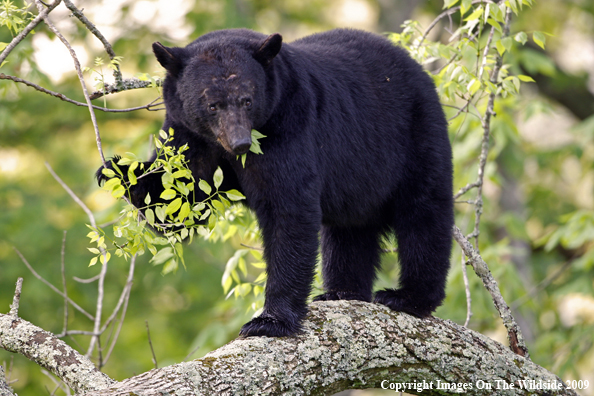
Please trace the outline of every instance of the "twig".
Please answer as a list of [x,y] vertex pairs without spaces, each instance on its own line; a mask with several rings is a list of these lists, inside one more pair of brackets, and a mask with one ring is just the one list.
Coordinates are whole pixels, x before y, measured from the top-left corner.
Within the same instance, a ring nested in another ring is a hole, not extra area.
[[[67,231],[63,231],[63,237],[61,255],[61,270],[63,290],[64,295],[67,297],[67,289],[65,271],[65,248]],[[68,323],[68,305],[66,297],[64,300],[64,318],[63,329],[62,333],[66,335]]]
[[572,265],[574,259],[570,259],[563,264],[559,269],[548,276],[541,282],[524,295],[511,303],[511,308],[515,310],[531,298],[536,294],[544,289],[551,283],[556,279],[568,268]]
[[[44,93],[57,98],[63,101],[82,107],[88,107],[88,104],[76,101],[60,93],[49,90],[29,81],[13,76],[0,73],[0,80],[10,80],[17,83],[21,83],[35,89],[40,92]],[[104,112],[120,113],[141,110],[156,111],[165,110],[165,107],[156,107],[161,105],[165,102],[154,103],[162,97],[158,97],[147,105],[122,109],[112,109],[93,105],[92,107],[96,110]]]
[[87,215],[92,226],[96,228],[96,222],[93,214],[89,208],[82,201],[55,172],[49,163],[45,162],[46,167],[50,173],[54,178],[66,191],[71,197],[83,210]]
[[[79,9],[69,0],[63,0],[67,8],[72,11],[73,15],[81,21],[89,31],[99,39],[103,45],[105,50],[112,61],[116,56],[111,45],[103,35],[96,27],[94,24],[89,21]],[[115,64],[114,75],[115,80],[117,85],[121,85],[123,80],[119,64]]]
[[149,329],[148,320],[146,320],[145,323],[147,331],[148,339],[152,355],[152,360],[156,370],[158,368],[158,366],[155,354],[153,347]]
[[93,321],[94,317],[77,304],[67,296],[65,295],[58,289],[44,278],[38,274],[28,262],[19,250],[15,246],[13,248],[22,261],[36,278],[40,280],[49,287],[55,292],[67,300],[71,305],[88,318]]
[[[475,240],[475,247],[479,252],[479,239],[480,231],[479,227],[483,204],[482,194],[484,181],[484,172],[489,151],[490,125],[491,118],[494,114],[494,102],[497,95],[496,91],[490,93],[486,111],[482,121],[483,133],[483,137],[481,145],[481,153],[479,159],[479,164],[477,184],[477,197],[475,201],[475,223],[473,232]],[[496,63],[490,79],[491,83],[496,85],[503,61],[502,55],[496,56]],[[509,27],[511,20],[511,9],[508,7],[507,9],[502,37],[509,35]],[[489,36],[488,43],[485,49],[483,57],[483,63],[486,62],[486,58],[489,50],[494,28],[492,28]],[[478,78],[480,79],[484,69],[482,66]]]
[[114,348],[120,333],[126,313],[133,281],[133,279],[135,268],[136,254],[131,259],[128,277],[124,288],[121,293],[120,298],[111,316],[107,320],[100,332],[106,331],[105,330],[114,319],[118,312],[122,309],[118,325],[114,335],[107,343],[110,344],[103,360],[103,364],[106,364]]
[[[102,310],[103,306],[104,290],[104,283],[108,265],[108,261],[106,261],[101,267],[100,275],[98,281],[98,292],[96,308],[94,324],[93,331],[95,334],[92,338],[86,353],[85,356],[90,357],[96,345],[100,343],[100,333]],[[99,350],[99,358],[98,367],[102,367],[101,353]]]
[[[81,66],[76,54],[76,53],[70,44],[49,19],[46,14],[43,18],[46,24],[67,48],[73,60],[76,71],[86,100],[95,132],[97,147],[104,166],[106,166],[106,162],[102,147],[101,138],[97,121],[91,100],[88,93]],[[36,0],[37,5],[40,10],[43,6]]]
[[77,282],[86,284],[91,283],[99,279],[100,274],[97,274],[97,275],[91,278],[85,279],[83,279],[73,276],[73,280],[77,281]]
[[10,310],[9,315],[13,316],[14,318],[18,317],[18,312],[21,294],[22,290],[23,279],[24,278],[20,277],[17,279],[15,291],[13,298],[13,302],[10,306]]
[[490,271],[487,264],[464,236],[458,227],[454,226],[453,231],[454,239],[458,242],[473,268],[475,272],[481,279],[485,287],[491,295],[495,306],[499,313],[507,330],[507,334],[510,347],[516,354],[529,358],[529,354],[522,335],[521,331],[514,318],[509,307],[503,298],[497,283]]
[[199,345],[193,349],[182,361],[182,362],[186,362],[190,357],[191,356],[202,346]]
[[[123,79],[120,84],[105,84],[101,91],[96,91],[90,94],[90,99],[93,100],[100,98],[106,95],[135,89],[140,89],[147,88],[151,87],[152,82],[148,81],[140,80],[136,78]],[[162,86],[162,80],[158,78],[155,82],[157,87]]]
[[48,7],[40,10],[39,14],[16,36],[13,39],[5,48],[0,54],[0,66],[6,58],[15,47],[51,12],[54,8],[60,4],[61,0],[57,0]]
[[463,277],[465,288],[466,299],[467,309],[467,313],[464,325],[464,327],[468,327],[469,322],[473,314],[472,311],[472,299],[470,291],[469,283],[466,266],[467,264],[464,258],[464,254],[461,257],[461,265]]

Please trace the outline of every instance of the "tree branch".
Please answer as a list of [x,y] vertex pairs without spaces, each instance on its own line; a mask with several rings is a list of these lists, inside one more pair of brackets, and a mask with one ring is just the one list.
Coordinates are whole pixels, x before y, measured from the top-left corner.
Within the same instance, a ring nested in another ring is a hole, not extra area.
[[[533,389],[519,389],[522,380],[539,381],[561,389],[548,390],[550,395],[577,395],[574,391],[566,389],[559,378],[531,361],[512,352],[504,346],[485,336],[451,322],[433,317],[419,319],[403,313],[396,313],[383,306],[358,301],[313,302],[304,325],[305,333],[296,337],[272,338],[265,337],[239,338],[200,359],[150,371],[115,384],[105,389],[84,394],[88,396],[134,394],[140,396],[171,394],[196,395],[331,395],[344,389],[388,387],[400,383],[425,384],[434,388],[424,390],[424,394],[434,395],[448,393],[437,389],[438,382],[469,384],[466,394],[508,394],[518,395],[542,393]],[[497,390],[504,384],[515,384],[512,391]],[[481,384],[491,385],[493,390],[477,389]],[[415,394],[414,389],[399,389]]]
[[[63,101],[79,106],[88,107],[88,104],[76,101],[68,97],[61,93],[55,92],[47,89],[29,81],[13,76],[0,73],[0,80],[9,80],[26,85],[37,90],[38,91],[57,98]],[[151,111],[155,111],[164,110],[164,107],[156,107],[164,104],[164,102],[156,102],[161,98],[159,97],[146,105],[122,109],[111,109],[94,105],[91,107],[94,109],[105,112],[113,112],[115,113],[128,112],[145,109]]]
[[507,330],[507,334],[510,347],[514,352],[529,359],[529,354],[522,335],[521,331],[514,318],[509,307],[502,296],[497,283],[483,259],[464,236],[458,227],[454,226],[453,231],[454,238],[461,247],[465,255],[469,260],[475,272],[481,279],[485,287],[491,295],[495,306],[499,313]]
[[13,39],[5,48],[0,54],[0,66],[6,58],[15,47],[37,26],[41,21],[45,19],[50,12],[57,6],[60,4],[61,0],[57,0],[46,8],[40,10],[39,14],[16,36]]
[[98,371],[90,360],[83,356],[64,342],[60,340],[50,333],[20,318],[0,313],[0,347],[10,352],[21,354],[57,376],[77,392],[92,391],[106,388],[116,382],[105,374]]

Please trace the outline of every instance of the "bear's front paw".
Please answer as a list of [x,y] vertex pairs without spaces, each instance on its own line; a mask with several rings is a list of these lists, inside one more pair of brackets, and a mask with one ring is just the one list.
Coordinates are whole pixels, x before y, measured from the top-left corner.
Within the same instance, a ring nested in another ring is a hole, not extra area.
[[292,336],[302,331],[299,323],[293,323],[282,321],[274,317],[266,315],[261,316],[253,319],[244,325],[240,331],[240,336],[246,337],[257,336],[281,337]]
[[432,303],[424,299],[413,297],[415,296],[402,290],[388,289],[379,291],[375,294],[374,303],[384,304],[394,311],[403,312],[407,313],[420,318],[427,317],[436,309],[439,304]]
[[104,182],[109,181],[110,177],[108,177],[103,173],[103,169],[109,169],[113,171],[114,169],[113,165],[118,162],[121,157],[117,155],[115,155],[111,160],[107,160],[106,163],[107,166],[101,166],[97,171],[95,175],[96,179],[100,187]]
[[367,297],[360,293],[348,291],[331,291],[314,297],[313,301],[324,301],[347,300],[355,300],[369,302],[371,301],[371,297]]

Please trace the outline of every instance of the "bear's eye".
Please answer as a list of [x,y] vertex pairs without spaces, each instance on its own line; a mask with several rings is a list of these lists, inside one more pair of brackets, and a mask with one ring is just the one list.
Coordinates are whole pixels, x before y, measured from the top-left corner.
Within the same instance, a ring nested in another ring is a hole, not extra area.
[[244,105],[249,108],[252,106],[252,100],[250,99],[245,99],[244,101]]
[[208,107],[209,111],[213,112],[217,111],[217,105],[215,104],[209,104]]

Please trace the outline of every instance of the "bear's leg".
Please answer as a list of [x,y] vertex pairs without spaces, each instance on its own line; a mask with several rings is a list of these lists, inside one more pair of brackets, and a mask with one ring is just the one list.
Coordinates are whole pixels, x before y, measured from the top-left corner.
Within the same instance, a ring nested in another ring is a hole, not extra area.
[[[239,334],[243,336],[265,336],[278,337],[296,335],[301,329],[301,323],[307,312],[306,302],[311,291],[319,242],[318,235],[321,219],[318,209],[304,210],[296,215],[290,215],[286,213],[263,213],[256,210],[261,228],[264,247],[264,257],[267,264],[267,281],[265,291],[265,302],[262,314],[244,325]],[[307,212],[311,216],[303,216]]]
[[346,227],[324,226],[321,233],[322,259],[322,272],[326,293],[315,297],[313,301],[342,300],[349,300],[372,301],[372,287],[376,272],[380,262],[379,230],[371,227],[360,228]]
[[376,293],[374,301],[385,305],[396,311],[402,311],[420,317],[429,316],[442,302],[445,297],[445,289],[450,257],[452,238],[453,209],[446,199],[441,204],[436,202],[421,204],[414,208],[399,211],[400,215],[396,222],[395,231],[398,243],[398,252],[401,269],[399,289],[387,289]]

